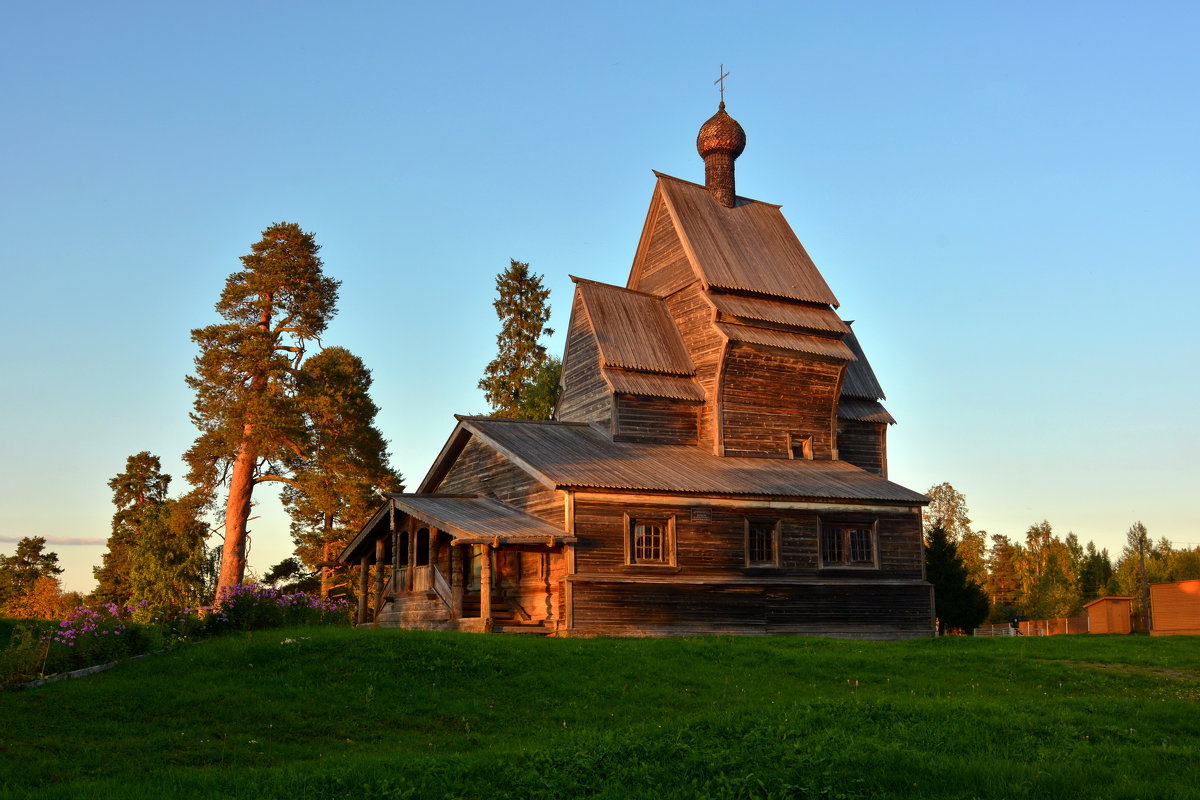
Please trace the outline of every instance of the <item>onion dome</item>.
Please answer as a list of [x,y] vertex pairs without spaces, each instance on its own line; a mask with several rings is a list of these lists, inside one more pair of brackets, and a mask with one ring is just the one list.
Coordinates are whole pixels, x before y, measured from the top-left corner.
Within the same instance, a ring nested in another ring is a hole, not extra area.
[[722,101],[717,112],[701,126],[697,138],[697,149],[702,159],[715,152],[729,152],[734,159],[741,155],[746,145],[746,136],[742,126],[725,111],[725,105]]

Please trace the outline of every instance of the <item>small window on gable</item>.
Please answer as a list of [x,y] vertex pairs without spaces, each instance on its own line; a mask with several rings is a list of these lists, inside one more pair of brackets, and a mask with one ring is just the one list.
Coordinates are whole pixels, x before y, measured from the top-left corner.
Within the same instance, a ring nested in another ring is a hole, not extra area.
[[813,460],[813,455],[812,436],[804,436],[797,434],[789,434],[790,458],[800,460]]
[[626,563],[631,565],[672,566],[675,562],[675,521],[673,515],[650,517],[632,517],[626,514]]
[[779,533],[780,525],[778,520],[760,520],[746,519],[746,566],[779,566]]
[[820,550],[821,567],[876,567],[876,554],[874,525],[861,523],[831,524],[826,523],[821,527]]

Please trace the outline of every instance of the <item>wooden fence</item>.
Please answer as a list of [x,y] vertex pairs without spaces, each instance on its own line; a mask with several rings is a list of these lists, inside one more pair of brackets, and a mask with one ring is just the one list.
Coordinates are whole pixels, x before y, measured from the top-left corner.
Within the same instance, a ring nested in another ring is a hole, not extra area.
[[974,629],[973,636],[1010,636],[1014,635],[1033,636],[1045,636],[1065,634],[1080,634],[1089,633],[1088,617],[1086,615],[1077,617],[1021,621],[1018,628],[1014,629],[1010,623],[1003,623],[984,626]]

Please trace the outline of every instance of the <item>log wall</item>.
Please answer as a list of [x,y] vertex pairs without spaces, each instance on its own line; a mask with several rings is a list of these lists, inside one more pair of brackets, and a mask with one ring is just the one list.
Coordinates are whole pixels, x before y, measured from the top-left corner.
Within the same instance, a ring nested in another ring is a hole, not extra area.
[[725,455],[790,458],[789,434],[812,437],[812,455],[815,460],[835,459],[835,415],[844,364],[799,353],[734,342],[726,354],[721,380],[722,405],[721,420]]
[[714,312],[712,307],[705,298],[700,283],[696,281],[664,299],[696,369],[695,379],[705,392],[706,402],[698,409],[697,437],[701,447],[716,453],[719,446],[718,429],[716,418],[717,381],[726,343],[725,339],[711,322]]
[[[893,580],[924,580],[920,516],[904,508],[881,507],[871,512],[822,512],[794,509],[768,509],[738,506],[732,499],[729,506],[690,506],[676,502],[660,504],[610,502],[577,496],[575,507],[575,530],[581,541],[576,545],[576,571],[578,575],[620,577],[734,579],[762,575],[774,579],[850,579],[866,583]],[[821,568],[819,561],[819,533],[822,522],[874,524],[878,569],[846,568]],[[674,517],[675,525],[675,567],[625,565],[626,515],[633,519]],[[746,566],[745,529],[747,520],[779,523],[779,567]]]
[[443,480],[429,491],[445,494],[493,495],[501,501],[530,514],[546,520],[555,526],[562,527],[564,520],[564,501],[561,493],[544,485],[489,446],[472,437]]
[[573,582],[574,610],[572,633],[579,635],[673,635],[726,633],[731,634],[799,634],[879,639],[915,638],[932,635],[931,587],[925,583],[858,584],[854,583],[799,583],[787,586],[764,584],[722,585],[674,583],[633,583],[578,579]]
[[590,320],[580,294],[576,291],[560,380],[563,388],[555,409],[555,419],[562,421],[579,422],[610,422],[612,414],[612,402],[611,393],[601,373],[599,350]]
[[836,445],[839,458],[876,475],[887,478],[886,445],[886,423],[838,419],[837,424],[837,436]]
[[618,395],[615,399],[614,440],[687,445],[698,444],[697,434],[698,404],[662,398],[649,398],[630,395]]

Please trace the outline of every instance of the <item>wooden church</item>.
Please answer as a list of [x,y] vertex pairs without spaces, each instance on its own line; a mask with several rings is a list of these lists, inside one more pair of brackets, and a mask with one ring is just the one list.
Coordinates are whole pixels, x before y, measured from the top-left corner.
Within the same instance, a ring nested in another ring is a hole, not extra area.
[[927,637],[933,631],[932,590],[924,579],[921,512],[928,498],[887,480],[886,428],[895,421],[880,403],[885,396],[850,326],[836,311],[839,303],[777,206],[736,195],[733,164],[745,147],[746,135],[722,104],[700,130],[696,144],[706,167],[704,186],[659,173],[626,287],[576,279],[563,363],[561,391],[553,421],[462,417],[416,492],[393,494],[338,558],[361,569],[359,623],[369,622],[367,598],[373,594],[377,625],[565,635],[800,634],[873,638]]

